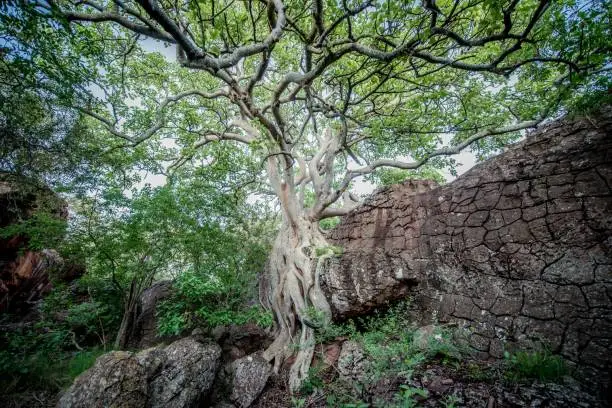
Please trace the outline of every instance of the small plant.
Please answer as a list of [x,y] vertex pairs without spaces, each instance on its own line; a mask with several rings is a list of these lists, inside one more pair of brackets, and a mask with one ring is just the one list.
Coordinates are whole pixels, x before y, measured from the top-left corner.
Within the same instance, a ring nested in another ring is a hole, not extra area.
[[304,395],[308,395],[314,392],[319,389],[322,389],[325,385],[322,378],[322,373],[326,367],[321,365],[317,366],[311,366],[308,377],[304,381],[301,386],[300,393]]
[[[371,406],[358,397],[363,391],[360,386],[355,387],[353,383],[352,391],[350,386],[343,382],[336,382],[331,384],[330,388],[326,390],[327,395],[326,402],[326,406],[330,408],[367,408]],[[354,394],[356,390],[358,394]]]
[[561,356],[553,355],[549,350],[545,349],[541,351],[531,352],[522,351],[512,354],[505,352],[504,354],[507,370],[505,375],[507,379],[514,381],[520,381],[526,379],[537,379],[543,381],[554,381],[559,379],[568,373],[567,365]]
[[292,397],[291,400],[291,404],[292,408],[301,408],[305,407],[306,401],[306,399],[304,398],[298,398]]
[[492,373],[491,367],[486,367],[481,364],[474,362],[469,362],[465,368],[466,372],[466,376],[469,380],[479,382],[489,382],[499,377],[497,373]]
[[400,385],[400,392],[396,395],[396,399],[398,402],[398,408],[412,408],[416,406],[418,402],[417,396],[426,399],[428,396],[428,391],[423,389],[406,385]]
[[452,332],[447,329],[437,327],[434,331],[434,334],[428,339],[427,346],[425,351],[428,358],[441,358],[444,364],[449,364],[454,361],[458,361],[466,351],[461,349],[453,340]]
[[307,307],[304,313],[308,323],[312,327],[318,329],[324,328],[326,325],[326,317],[324,312],[313,307]]
[[455,395],[454,394],[452,395],[448,395],[445,399],[441,401],[444,408],[455,408],[460,399]]

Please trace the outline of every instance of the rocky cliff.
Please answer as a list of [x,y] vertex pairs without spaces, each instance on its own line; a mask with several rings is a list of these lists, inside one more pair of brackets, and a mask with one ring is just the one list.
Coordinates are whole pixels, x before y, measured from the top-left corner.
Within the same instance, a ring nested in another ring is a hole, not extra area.
[[329,260],[322,278],[336,318],[346,318],[382,306],[394,298],[413,297],[414,320],[419,324],[453,323],[468,329],[470,344],[485,357],[501,357],[510,344],[541,342],[585,369],[605,374],[612,363],[612,109],[607,108],[597,117],[553,122],[530,134],[521,142],[500,155],[477,166],[448,185],[438,186],[428,181],[409,181],[380,190],[346,217],[331,234],[331,240],[345,249],[341,257]]

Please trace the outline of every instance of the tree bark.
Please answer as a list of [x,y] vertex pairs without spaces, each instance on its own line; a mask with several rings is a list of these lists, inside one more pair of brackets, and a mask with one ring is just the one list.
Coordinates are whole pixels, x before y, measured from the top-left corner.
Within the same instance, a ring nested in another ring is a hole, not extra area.
[[133,332],[133,326],[135,322],[135,314],[139,295],[135,294],[136,281],[132,280],[129,293],[127,299],[125,300],[124,311],[118,332],[114,344],[114,349],[119,350],[123,350],[126,348],[131,336]]
[[123,314],[119,329],[114,343],[114,349],[119,350],[124,350],[126,347],[129,339],[129,335],[131,327],[133,311],[126,309]]
[[274,368],[277,373],[285,359],[296,352],[296,359],[290,369],[289,381],[291,390],[295,392],[307,377],[315,348],[315,328],[327,324],[331,319],[331,309],[321,289],[318,274],[321,261],[324,256],[319,256],[328,245],[318,226],[318,222],[299,217],[292,222],[284,222],[274,244],[270,257],[268,269],[270,286],[267,301],[274,313],[276,326],[276,339],[264,353],[264,357],[274,362]]

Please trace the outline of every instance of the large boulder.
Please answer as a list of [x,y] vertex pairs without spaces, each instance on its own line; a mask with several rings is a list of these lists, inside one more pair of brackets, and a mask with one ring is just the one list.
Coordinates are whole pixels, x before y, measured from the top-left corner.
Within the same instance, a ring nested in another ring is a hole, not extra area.
[[190,337],[173,343],[164,349],[165,358],[158,370],[154,371],[148,386],[150,394],[146,406],[153,408],[181,408],[197,406],[200,401],[210,390],[216,375],[220,359],[221,351],[218,345],[211,343],[204,345]]
[[344,218],[330,236],[332,243],[344,247],[343,256],[328,260],[321,280],[337,320],[385,306],[395,298],[412,297],[413,318],[418,325],[452,322],[470,330],[469,343],[485,357],[500,358],[511,344],[526,345],[541,342],[605,382],[612,362],[612,116],[612,109],[607,107],[599,115],[586,119],[567,119],[553,122],[532,133],[502,154],[475,167],[448,185],[436,186],[430,183],[410,181],[380,190]]
[[93,407],[114,407],[137,408],[143,407],[147,399],[147,377],[151,369],[132,353],[120,351],[114,351],[99,357],[93,367],[77,378],[72,386],[61,398],[57,406],[62,408]]
[[168,298],[172,295],[172,282],[168,280],[164,280],[155,283],[142,292],[139,300],[137,317],[135,323],[135,328],[134,333],[130,339],[130,343],[133,347],[141,349],[148,348],[167,340],[168,338],[158,336],[156,310],[159,303]]
[[57,406],[58,408],[123,407],[180,408],[197,407],[210,391],[220,362],[221,350],[219,346],[213,343],[203,343],[191,336],[175,342],[164,348],[151,348],[138,353],[124,352],[110,352],[98,358],[94,366],[79,376],[72,385],[62,396]]

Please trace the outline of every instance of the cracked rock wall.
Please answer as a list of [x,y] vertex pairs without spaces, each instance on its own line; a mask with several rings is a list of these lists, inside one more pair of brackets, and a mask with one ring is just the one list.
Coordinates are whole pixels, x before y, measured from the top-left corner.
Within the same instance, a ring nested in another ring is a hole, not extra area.
[[606,373],[612,365],[612,111],[608,107],[596,118],[556,121],[531,134],[523,141],[502,154],[477,166],[450,184],[441,186],[425,181],[410,181],[378,191],[361,206],[345,217],[331,235],[331,241],[345,248],[343,256],[328,261],[321,279],[337,319],[365,313],[394,299],[412,296],[415,316],[419,323],[458,323],[470,328],[469,342],[485,357],[501,357],[508,342],[543,341],[566,358],[589,370]]

